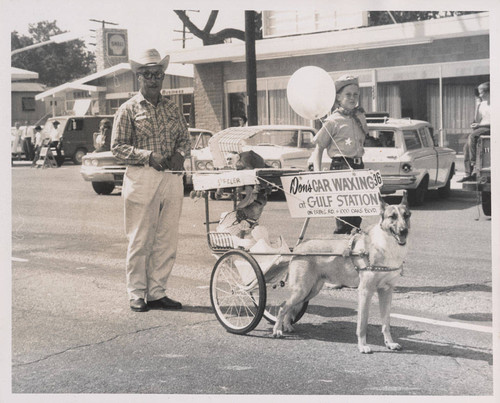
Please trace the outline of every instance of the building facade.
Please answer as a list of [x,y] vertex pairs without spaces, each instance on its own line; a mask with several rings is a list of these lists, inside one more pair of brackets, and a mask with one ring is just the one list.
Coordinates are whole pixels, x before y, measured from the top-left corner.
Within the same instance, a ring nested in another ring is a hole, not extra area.
[[11,125],[13,126],[15,122],[19,122],[23,125],[30,125],[34,124],[44,117],[46,113],[44,103],[35,99],[35,96],[46,89],[44,85],[37,82],[39,76],[38,73],[16,68],[11,66]]
[[[490,54],[489,13],[484,12],[464,16],[382,26],[352,28],[338,31],[310,33],[298,35],[276,36],[281,30],[275,29],[272,36],[256,42],[258,106],[258,124],[303,124],[316,127],[322,123],[315,121],[307,121],[295,113],[288,104],[286,93],[287,83],[294,72],[304,66],[317,66],[328,72],[333,79],[347,73],[359,76],[361,91],[360,105],[367,111],[386,111],[392,116],[426,120],[432,123],[440,143],[460,151],[467,136],[473,119],[476,101],[474,90],[477,85],[489,80],[490,69],[489,60]],[[246,112],[246,71],[244,43],[230,43],[176,51],[171,54],[171,62],[194,64],[194,96],[197,126],[216,131],[232,125],[235,118]]]
[[[97,72],[82,78],[45,91],[36,95],[36,100],[44,101],[48,107],[50,115],[114,114],[121,104],[136,94],[139,90],[137,80],[129,65],[128,43],[127,30],[102,28],[96,31],[96,58]],[[194,125],[193,86],[193,71],[192,66],[175,65],[171,63],[165,72],[166,76],[163,82],[162,94],[178,104],[188,122]]]

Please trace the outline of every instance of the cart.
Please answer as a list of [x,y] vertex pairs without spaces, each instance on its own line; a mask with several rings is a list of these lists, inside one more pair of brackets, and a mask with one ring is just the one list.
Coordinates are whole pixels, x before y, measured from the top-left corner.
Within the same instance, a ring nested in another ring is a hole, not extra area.
[[[202,191],[205,205],[205,222],[208,245],[217,260],[212,271],[210,283],[210,299],[217,319],[227,331],[236,334],[245,334],[253,330],[259,323],[263,317],[273,325],[276,321],[280,307],[289,295],[288,286],[288,265],[293,256],[306,256],[293,250],[303,241],[310,219],[315,217],[347,215],[352,212],[342,208],[325,205],[325,200],[331,200],[333,186],[327,185],[333,176],[340,187],[339,177],[361,177],[363,170],[352,171],[302,172],[291,169],[264,169],[237,171],[214,171],[210,173],[198,173],[193,175],[193,183],[195,191]],[[212,226],[220,221],[210,221],[209,192],[215,189],[224,188],[231,191],[235,209],[240,187],[246,185],[271,185],[284,190],[292,217],[306,217],[295,246],[279,253],[257,252],[236,246],[231,233],[213,231]],[[371,206],[367,207],[363,215],[379,215],[378,193],[382,183],[379,171],[366,170],[366,174],[375,184],[371,192],[377,195]],[[341,241],[338,253],[315,253],[314,256],[341,256],[343,247],[348,245],[352,236],[346,235]],[[314,206],[310,209],[305,202],[306,198],[316,197],[323,202],[323,207]],[[291,323],[299,321],[307,310],[308,302],[305,302]],[[337,193],[350,193],[343,189],[336,189]]]

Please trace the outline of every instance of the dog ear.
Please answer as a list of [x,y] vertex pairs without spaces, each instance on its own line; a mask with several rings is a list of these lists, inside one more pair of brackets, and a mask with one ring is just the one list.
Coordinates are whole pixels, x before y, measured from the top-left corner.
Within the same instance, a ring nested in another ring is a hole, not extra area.
[[409,208],[408,199],[408,194],[407,190],[404,190],[403,193],[403,197],[400,203],[401,205],[405,205],[408,209]]
[[385,210],[387,206],[387,204],[383,199],[381,195],[381,193],[378,194],[378,195],[380,203],[381,211],[381,213],[382,215]]

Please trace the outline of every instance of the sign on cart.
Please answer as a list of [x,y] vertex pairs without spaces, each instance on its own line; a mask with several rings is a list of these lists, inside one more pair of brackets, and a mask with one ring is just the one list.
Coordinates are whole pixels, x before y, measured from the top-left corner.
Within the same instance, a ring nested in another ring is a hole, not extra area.
[[206,190],[223,188],[236,187],[247,185],[255,185],[259,183],[255,170],[232,170],[228,171],[214,171],[206,173],[197,173],[193,174],[193,186],[194,190]]
[[345,170],[343,171],[332,171],[317,173],[303,173],[291,176],[285,176],[281,178],[291,216],[296,218],[311,217],[367,216],[380,214],[379,189],[382,185],[382,178],[379,171],[367,170]]

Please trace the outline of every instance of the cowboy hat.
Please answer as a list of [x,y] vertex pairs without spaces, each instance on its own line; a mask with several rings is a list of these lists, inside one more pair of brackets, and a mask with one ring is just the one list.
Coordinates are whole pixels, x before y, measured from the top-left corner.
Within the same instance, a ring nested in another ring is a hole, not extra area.
[[169,60],[169,55],[167,55],[162,59],[159,53],[156,49],[147,49],[132,59],[129,60],[132,71],[135,73],[142,67],[153,66],[161,66],[164,72],[168,66]]

